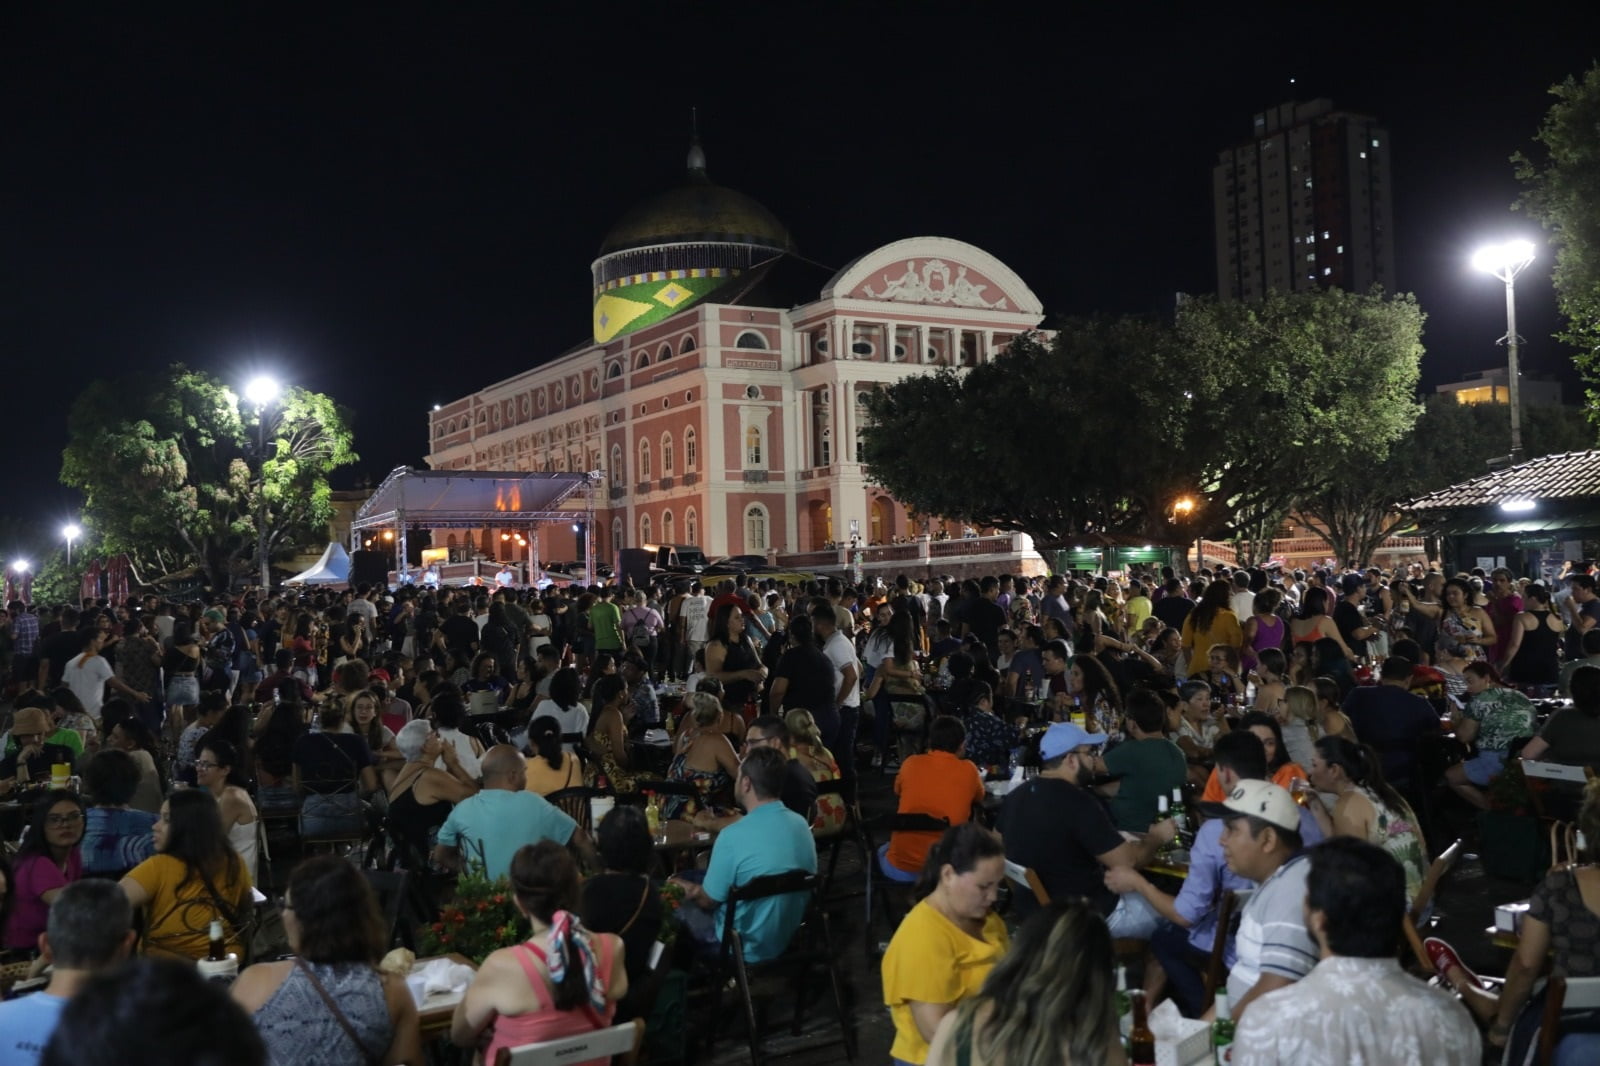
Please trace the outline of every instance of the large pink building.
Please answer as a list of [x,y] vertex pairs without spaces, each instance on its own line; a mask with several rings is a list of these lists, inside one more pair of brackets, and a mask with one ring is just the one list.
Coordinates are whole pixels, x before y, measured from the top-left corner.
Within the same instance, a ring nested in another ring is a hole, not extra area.
[[[883,245],[833,273],[799,256],[784,226],[755,200],[709,182],[699,146],[691,150],[686,184],[638,205],[609,232],[593,265],[592,338],[525,371],[437,408],[430,414],[428,462],[435,469],[599,471],[606,490],[596,495],[595,548],[603,559],[619,548],[651,543],[696,544],[710,556],[819,550],[832,542],[884,543],[926,531],[865,474],[857,449],[866,392],[940,365],[971,366],[996,358],[1014,337],[1039,325],[1040,301],[1008,266],[975,246],[947,238],[915,237]],[[540,556],[553,560],[577,557],[574,531],[559,525],[541,533]],[[502,556],[499,530],[435,535],[435,545],[469,540],[490,557]],[[929,440],[930,462],[951,461]]]

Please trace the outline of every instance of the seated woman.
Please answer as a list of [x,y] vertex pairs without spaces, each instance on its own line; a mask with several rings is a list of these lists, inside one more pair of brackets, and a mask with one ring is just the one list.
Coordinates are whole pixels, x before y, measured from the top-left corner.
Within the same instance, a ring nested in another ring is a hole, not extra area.
[[336,856],[317,856],[300,863],[291,874],[282,904],[283,926],[294,959],[256,964],[245,969],[231,987],[232,999],[250,1013],[265,1046],[270,1066],[342,1066],[352,1063],[421,1063],[423,1051],[415,1003],[403,976],[382,974],[375,968],[386,947],[386,932],[375,896],[359,870]]
[[[667,780],[696,784],[700,792],[703,806],[728,804],[731,788],[738,771],[738,755],[724,729],[722,705],[712,694],[694,691],[684,698],[686,713],[675,742],[678,751],[668,767]],[[662,817],[671,819],[684,816],[688,805],[687,797],[667,796],[662,806]]]
[[[1545,991],[1534,986],[1546,970],[1564,973],[1569,978],[1600,978],[1600,908],[1593,902],[1600,898],[1600,867],[1596,861],[1600,846],[1600,781],[1590,780],[1578,816],[1578,827],[1589,846],[1574,865],[1555,868],[1534,890],[1520,930],[1518,946],[1498,996],[1462,963],[1456,952],[1442,940],[1430,937],[1423,943],[1436,969],[1459,993],[1478,1019],[1490,1023],[1486,1041],[1495,1048],[1511,1046],[1503,1061],[1521,1063],[1538,1039],[1542,1021]],[[1600,1062],[1600,1035],[1590,1023],[1559,1039],[1553,1060],[1559,1065]]]
[[[551,676],[548,697],[537,704],[533,713],[535,718],[549,716],[556,720],[564,737],[582,736],[587,733],[591,714],[580,701],[581,680],[577,671],[569,666],[558,670]],[[568,751],[576,752],[579,744],[575,741],[566,741],[565,746]]]
[[1427,870],[1427,852],[1420,824],[1404,798],[1384,779],[1379,761],[1371,747],[1337,736],[1324,736],[1315,743],[1315,754],[1309,776],[1312,786],[1320,793],[1330,793],[1337,797],[1331,811],[1321,802],[1307,804],[1326,836],[1343,835],[1365,840],[1389,851],[1405,870],[1408,906],[1414,899]]
[[950,690],[951,705],[962,715],[967,732],[964,756],[982,771],[992,766],[1005,767],[1008,763],[1011,750],[1021,745],[1021,733],[1016,725],[1003,719],[994,711],[994,693],[990,686],[982,682],[969,680]]
[[216,690],[210,690],[201,695],[195,719],[185,727],[180,736],[172,768],[172,778],[175,784],[180,781],[190,785],[195,784],[194,765],[200,740],[219,724],[228,710],[226,694]]
[[890,1054],[898,1063],[919,1064],[928,1061],[929,1047],[943,1019],[979,990],[995,965],[1007,951],[1009,939],[1004,922],[992,909],[1005,873],[1005,849],[997,834],[972,821],[949,829],[933,847],[915,893],[919,900],[899,925],[882,960],[883,999],[889,1007],[896,1034]]
[[[1294,781],[1308,778],[1307,770],[1290,759],[1284,739],[1281,725],[1275,715],[1253,710],[1242,717],[1240,724],[1261,739],[1266,750],[1268,779],[1273,783],[1292,792]],[[1218,780],[1217,771],[1213,768],[1201,798],[1201,803],[1221,803],[1226,797]]]
[[654,864],[653,846],[645,815],[638,806],[618,806],[608,813],[597,828],[597,847],[604,870],[583,882],[583,923],[596,933],[616,933],[623,941],[630,992],[618,1003],[616,1021],[625,1021],[650,1007],[640,999],[646,993],[652,955],[664,920],[664,912],[658,892],[660,887],[648,875]]
[[77,793],[65,790],[49,790],[35,803],[28,829],[14,857],[12,880],[7,886],[9,901],[13,911],[4,931],[3,949],[31,952],[38,950],[39,935],[46,930],[49,910],[60,890],[83,875],[80,844],[85,831],[85,811],[83,801]]
[[0,795],[50,782],[53,765],[75,763],[76,755],[71,747],[52,742],[49,738],[56,732],[48,711],[36,706],[29,706],[15,711],[4,755],[0,759]]
[[[485,748],[478,738],[462,731],[466,718],[465,706],[460,692],[452,686],[442,685],[437,692],[433,692],[428,707],[428,712],[440,737],[454,749],[461,766],[473,781],[478,781],[482,775],[481,764]],[[435,768],[447,769],[441,758]]]
[[242,956],[244,936],[253,910],[250,876],[223,829],[217,802],[209,792],[193,789],[175,792],[163,805],[154,832],[156,854],[134,868],[119,883],[134,906],[148,909],[143,948],[144,954],[194,960],[205,958],[209,949],[209,925],[214,919],[222,922],[227,949]]
[[563,744],[562,726],[554,716],[544,715],[533,719],[528,728],[528,742],[532,753],[527,760],[525,773],[526,789],[544,797],[567,788],[583,786],[585,782],[584,769],[580,759]]
[[[824,744],[819,727],[809,711],[798,709],[789,711],[784,720],[790,736],[791,756],[805,768],[816,782],[837,781],[841,776],[837,761]],[[842,828],[846,820],[847,810],[843,797],[837,793],[817,796],[811,824],[814,833],[832,833]]]
[[1018,931],[1012,948],[993,966],[979,991],[942,1017],[925,1060],[929,1066],[1039,1061],[1087,1066],[1125,1062],[1117,1022],[1112,939],[1102,917],[1083,900],[1057,901],[1034,914]]
[[371,753],[364,741],[349,730],[345,705],[340,700],[330,699],[319,712],[320,731],[304,733],[295,743],[293,751],[293,780],[296,793],[301,797],[300,819],[302,836],[313,837],[359,835],[366,822],[360,797],[375,790],[378,784]]
[[87,813],[81,852],[84,874],[119,877],[152,855],[154,851],[153,830],[156,814],[130,808],[130,803],[140,783],[139,766],[129,754],[114,747],[107,747],[88,760],[83,769],[84,785],[94,802]]
[[[508,685],[500,672],[496,655],[488,651],[481,651],[473,658],[470,668],[470,678],[461,685],[462,693],[468,697],[469,706],[476,703],[471,697],[477,693],[486,693],[485,701],[493,704],[487,711],[495,710],[504,700]],[[486,713],[475,707],[473,713]]]
[[501,1049],[589,1032],[612,1024],[616,1004],[630,988],[621,939],[614,934],[589,932],[576,917],[582,891],[576,863],[563,846],[547,840],[520,848],[509,866],[516,910],[529,919],[532,933],[526,942],[491,953],[479,968],[451,1020],[450,1038],[457,1047],[477,1048],[486,1029],[490,1039],[482,1049],[483,1061],[492,1063]]
[[597,775],[603,775],[616,792],[634,792],[636,787],[627,744],[627,721],[631,714],[631,703],[625,681],[617,673],[599,677],[593,688],[593,703],[595,712],[585,743],[597,761]]
[[348,700],[352,729],[366,744],[372,755],[379,778],[385,785],[392,782],[394,773],[404,760],[395,744],[395,734],[381,721],[381,703],[377,695],[370,688],[357,693]]
[[[453,747],[448,744],[422,720],[415,720],[403,726],[396,738],[397,747],[405,759],[388,791],[387,823],[391,834],[411,848],[417,857],[431,854],[438,832],[454,805],[476,793],[479,787],[465,772]],[[448,769],[440,770],[435,765],[441,758]]]
[[241,783],[237,768],[239,761],[235,746],[220,737],[209,736],[202,742],[200,755],[195,764],[198,787],[209,792],[218,802],[223,828],[232,847],[244,863],[253,881],[257,872],[258,815],[254,802]]
[[1534,734],[1535,711],[1531,701],[1522,693],[1504,685],[1496,667],[1485,659],[1466,664],[1464,671],[1469,696],[1465,708],[1451,715],[1457,738],[1466,744],[1476,743],[1479,754],[1447,768],[1445,778],[1455,792],[1478,809],[1487,810],[1490,804],[1483,790],[1501,772],[1513,741]]

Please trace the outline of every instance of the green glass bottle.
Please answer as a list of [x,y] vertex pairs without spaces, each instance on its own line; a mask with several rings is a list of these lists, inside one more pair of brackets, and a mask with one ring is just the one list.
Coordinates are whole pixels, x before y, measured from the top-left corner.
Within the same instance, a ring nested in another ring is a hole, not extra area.
[[1224,1064],[1231,1061],[1231,1047],[1234,1039],[1235,1023],[1231,1017],[1229,1002],[1226,990],[1219,989],[1215,995],[1215,1012],[1212,1027],[1212,1042],[1216,1064]]

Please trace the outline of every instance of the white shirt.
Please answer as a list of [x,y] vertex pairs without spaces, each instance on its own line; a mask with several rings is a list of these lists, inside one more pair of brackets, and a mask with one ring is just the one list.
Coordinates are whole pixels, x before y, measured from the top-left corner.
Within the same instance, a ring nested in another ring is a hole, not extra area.
[[63,681],[83,705],[89,716],[98,722],[104,698],[105,683],[114,675],[111,666],[103,656],[97,655],[90,657],[85,654],[80,654],[67,664],[63,672]]
[[1317,948],[1304,925],[1304,905],[1310,861],[1302,855],[1280,866],[1254,892],[1244,907],[1236,940],[1237,960],[1229,974],[1227,985],[1230,1001],[1237,1003],[1253,988],[1264,973],[1296,981],[1305,977],[1317,962]]
[[[474,752],[471,738],[458,730],[440,727],[437,731],[441,739],[453,745],[456,751],[459,763],[470,779],[477,780],[481,777],[481,756]],[[442,770],[446,769],[444,758],[441,756],[436,759],[435,768]]]
[[853,666],[856,672],[856,680],[842,703],[845,707],[860,707],[860,667],[855,655],[853,644],[843,633],[836,629],[823,646],[822,650],[836,670],[838,677],[842,679],[844,672]]
[[[549,699],[544,699],[535,708],[531,720],[547,715],[556,719],[560,724],[562,734],[584,734],[587,730],[590,716],[588,710],[580,703],[570,710],[563,709],[560,705]],[[577,744],[567,742],[564,746],[567,751],[576,753]]]
[[351,601],[348,607],[348,612],[361,615],[370,623],[375,623],[378,613],[377,608],[375,604],[363,597],[359,597]]
[[1235,590],[1230,596],[1230,606],[1241,625],[1253,615],[1253,606],[1255,594],[1247,590],[1241,591]]
[[1467,1009],[1452,997],[1404,973],[1395,958],[1333,957],[1321,960],[1304,980],[1264,995],[1254,1002],[1237,1027],[1231,1058],[1232,1066],[1410,1066],[1424,1062],[1434,1066],[1477,1066],[1482,1062],[1481,1037]]
[[709,639],[709,613],[711,598],[705,595],[695,596],[691,595],[684,598],[679,612],[685,628],[685,639],[690,642],[703,643]]

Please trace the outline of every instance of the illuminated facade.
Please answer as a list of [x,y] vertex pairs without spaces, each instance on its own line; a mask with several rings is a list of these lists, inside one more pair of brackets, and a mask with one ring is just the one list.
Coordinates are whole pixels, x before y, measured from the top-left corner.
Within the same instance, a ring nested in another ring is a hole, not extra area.
[[[1477,404],[1484,403],[1509,404],[1509,373],[1506,367],[1484,371],[1460,381],[1441,384],[1436,387],[1436,393],[1453,396],[1460,404]],[[1523,374],[1519,382],[1520,401],[1523,406],[1556,406],[1562,404],[1562,388],[1560,382],[1532,379]]]
[[[1017,335],[1037,327],[1044,313],[1038,299],[1007,265],[973,245],[940,237],[910,238],[874,249],[832,275],[797,256],[786,229],[753,199],[709,183],[699,147],[693,149],[686,186],[645,202],[612,227],[593,266],[592,337],[582,345],[432,411],[428,463],[435,469],[601,471],[606,488],[596,506],[595,549],[605,559],[619,548],[647,543],[699,544],[709,556],[818,550],[833,542],[887,543],[919,533],[903,507],[866,479],[857,449],[866,392],[938,366],[971,366],[994,359]],[[542,532],[541,558],[577,558],[576,534],[563,525]],[[484,529],[470,536],[476,548],[493,557],[501,531]],[[955,461],[928,441],[930,461]],[[444,545],[466,534],[435,536]]]

